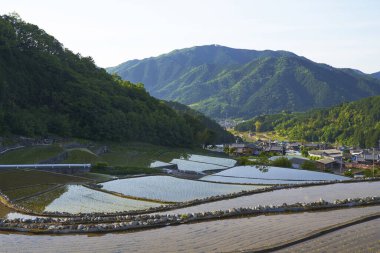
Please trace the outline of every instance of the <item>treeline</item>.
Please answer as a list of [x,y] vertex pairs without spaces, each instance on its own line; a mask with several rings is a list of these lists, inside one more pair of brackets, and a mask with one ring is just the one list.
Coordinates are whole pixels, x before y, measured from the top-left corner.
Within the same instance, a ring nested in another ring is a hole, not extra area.
[[[24,22],[16,15],[2,15],[0,19],[0,135],[14,134],[28,136],[43,136],[51,134],[68,137],[76,137],[95,140],[130,141],[140,141],[163,145],[178,146],[191,146],[208,142],[209,138],[202,139],[199,132],[201,121],[196,118],[191,120],[167,106],[164,102],[153,98],[145,90],[142,84],[134,84],[127,81],[123,81],[118,77],[107,74],[105,70],[97,67],[91,57],[84,57],[67,49],[56,39],[34,25]],[[209,128],[205,125],[202,130]]]
[[[291,140],[298,140],[337,143],[345,145],[364,147],[374,147],[379,145],[380,135],[380,96],[376,96],[357,101],[343,104],[331,108],[323,109],[316,109],[303,113],[285,113],[257,117],[236,126],[235,130],[242,131],[276,131],[276,133],[287,137]],[[260,125],[260,129],[255,128]]]

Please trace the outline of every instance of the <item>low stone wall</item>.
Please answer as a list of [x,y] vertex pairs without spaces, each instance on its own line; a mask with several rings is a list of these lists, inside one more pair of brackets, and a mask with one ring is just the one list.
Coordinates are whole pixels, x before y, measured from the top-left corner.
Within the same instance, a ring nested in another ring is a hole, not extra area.
[[361,206],[376,205],[380,205],[380,197],[368,197],[366,198],[361,198],[338,200],[331,203],[321,199],[317,202],[307,203],[298,203],[290,205],[284,204],[280,206],[259,206],[244,208],[238,208],[208,212],[169,215],[165,214],[126,216],[102,217],[91,216],[61,219],[48,218],[0,220],[0,230],[10,231],[51,234],[86,233],[100,233],[144,229],[183,224],[195,222],[205,221],[246,216],[269,214],[288,213],[311,211],[317,211],[341,208],[347,208]]
[[[373,165],[371,163],[370,165],[366,164],[352,163],[346,163],[345,165],[347,169],[353,168],[368,169],[372,170],[373,169]],[[375,168],[377,169],[379,167],[378,164],[377,164]]]

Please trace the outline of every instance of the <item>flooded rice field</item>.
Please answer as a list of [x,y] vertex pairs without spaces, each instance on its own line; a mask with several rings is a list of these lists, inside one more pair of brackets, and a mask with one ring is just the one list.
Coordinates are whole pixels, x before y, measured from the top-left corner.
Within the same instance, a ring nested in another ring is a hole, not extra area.
[[[238,166],[220,172],[212,175],[201,178],[201,180],[211,181],[230,182],[234,179],[225,179],[230,181],[224,181],[223,177],[233,178],[254,179],[261,180],[262,184],[268,183],[267,179],[268,180],[273,180],[294,181],[297,183],[296,181],[324,181],[343,180],[347,180],[351,178],[349,178],[333,174],[311,171],[295,169],[282,168],[278,167],[268,166],[262,168],[255,166]],[[239,183],[237,179],[235,183]],[[216,175],[219,178],[215,178]]]
[[219,210],[223,210],[242,207],[248,207],[260,205],[282,205],[283,203],[292,204],[298,202],[305,202],[305,203],[318,201],[321,198],[326,201],[332,202],[337,199],[355,198],[359,197],[380,196],[380,182],[362,182],[358,183],[343,183],[327,185],[305,187],[289,189],[278,190],[246,196],[230,199],[207,203],[185,208],[173,210],[165,213],[184,213],[201,212]]
[[231,183],[234,184],[243,184],[264,185],[285,184],[297,184],[312,183],[321,182],[319,181],[311,181],[313,180],[307,181],[285,180],[265,179],[258,179],[250,178],[238,177],[210,175],[200,178],[200,180],[207,182]]
[[178,170],[185,171],[202,172],[208,170],[217,170],[226,169],[227,167],[220,165],[192,161],[180,159],[174,159],[169,163],[175,164],[178,166]]
[[343,252],[347,253],[368,252],[380,252],[380,244],[379,240],[380,236],[380,218],[375,220],[366,222],[348,227],[319,237],[287,248],[276,252],[289,253],[304,252],[302,253],[325,252]]
[[227,158],[223,158],[206,156],[192,154],[185,157],[181,157],[181,159],[183,159],[191,161],[206,163],[220,165],[226,167],[230,167],[235,166],[236,162],[236,160]]
[[269,246],[275,244],[281,244],[290,240],[300,239],[306,235],[327,227],[352,220],[363,216],[378,213],[380,209],[377,205],[372,207],[356,208],[335,211],[261,216],[245,218],[221,220],[167,227],[130,233],[115,233],[100,235],[35,236],[31,235],[0,233],[0,240],[2,244],[1,252],[12,252],[16,249],[21,252],[142,252],[224,252],[240,250],[251,250]]
[[75,214],[80,213],[103,212],[111,212],[135,210],[159,206],[160,204],[144,201],[123,198],[91,189],[78,185],[68,185],[41,195],[18,202],[18,204],[36,212],[65,212]]
[[181,179],[168,176],[148,176],[146,177],[133,178],[110,181],[102,184],[104,189],[110,191],[121,193],[125,195],[133,196],[143,198],[177,202],[187,201],[195,199],[199,199],[212,196],[238,192],[245,190],[253,190],[262,186],[256,186],[234,185],[214,183],[202,182],[198,181]]

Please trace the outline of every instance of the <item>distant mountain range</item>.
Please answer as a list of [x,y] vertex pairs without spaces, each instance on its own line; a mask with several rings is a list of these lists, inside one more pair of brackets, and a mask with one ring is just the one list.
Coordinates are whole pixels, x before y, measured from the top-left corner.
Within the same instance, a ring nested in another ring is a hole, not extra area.
[[260,51],[241,49],[236,49],[215,45],[208,45],[176,50],[162,55],[141,60],[131,60],[106,70],[112,73],[116,73],[126,80],[143,83],[147,91],[152,95],[160,99],[177,101],[188,105],[214,118],[250,118],[257,115],[277,113],[283,111],[305,111],[312,108],[327,107],[344,102],[380,94],[380,80],[375,78],[377,74],[368,75],[354,69],[337,69],[325,64],[320,64],[286,51]]

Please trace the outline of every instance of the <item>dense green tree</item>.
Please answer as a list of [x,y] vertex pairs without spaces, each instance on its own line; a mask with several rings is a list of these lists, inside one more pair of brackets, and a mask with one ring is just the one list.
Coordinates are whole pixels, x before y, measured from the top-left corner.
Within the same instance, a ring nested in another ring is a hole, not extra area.
[[290,168],[292,167],[292,163],[291,162],[288,158],[284,157],[280,157],[276,159],[270,162],[272,163],[269,163],[273,166],[280,167]]
[[301,166],[302,169],[309,170],[316,170],[317,168],[316,163],[317,162],[313,161],[306,160]]
[[255,130],[256,132],[260,132],[262,124],[260,121],[256,121],[255,124]]

